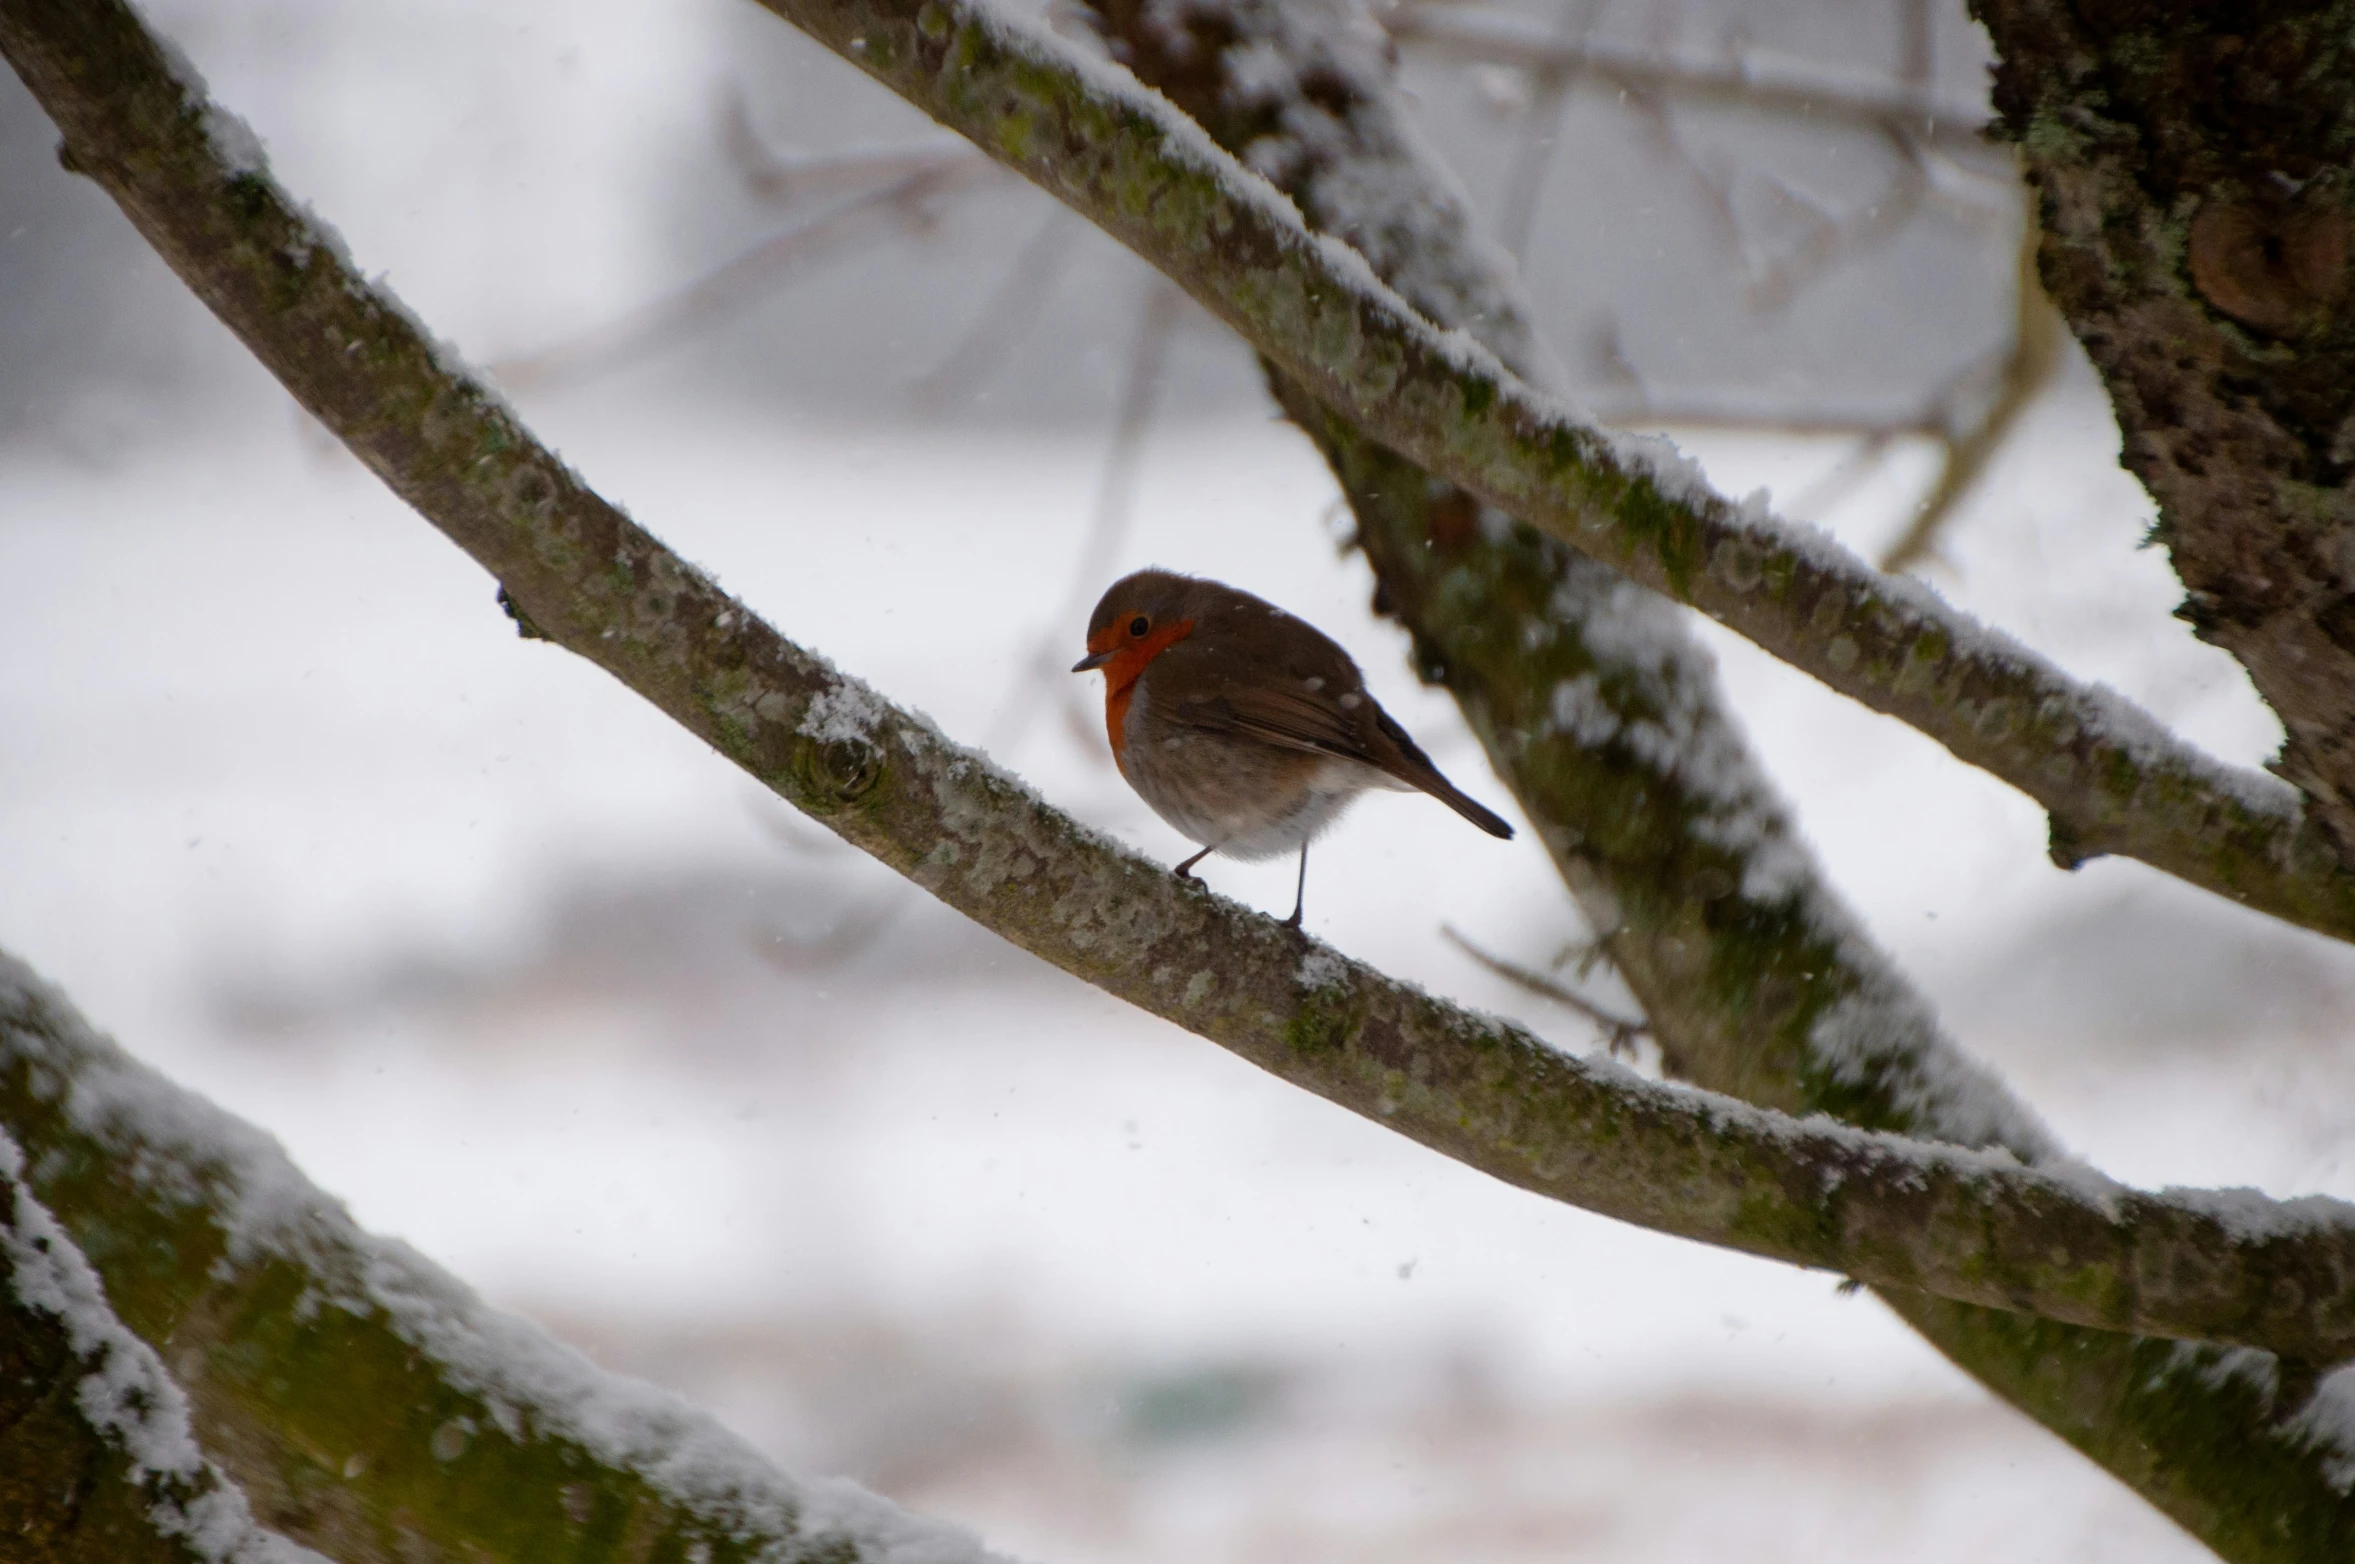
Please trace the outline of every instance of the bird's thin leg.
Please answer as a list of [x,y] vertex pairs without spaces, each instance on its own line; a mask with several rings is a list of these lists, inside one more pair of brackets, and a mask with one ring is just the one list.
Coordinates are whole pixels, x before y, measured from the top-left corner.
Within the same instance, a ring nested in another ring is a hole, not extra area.
[[1305,873],[1308,850],[1308,842],[1304,840],[1300,851],[1298,878],[1296,884],[1296,903],[1291,915],[1286,921],[1287,926],[1296,929],[1301,928],[1304,908]]
[[1192,868],[1216,849],[1216,844],[1205,847],[1175,866],[1174,873],[1180,878],[1192,878]]

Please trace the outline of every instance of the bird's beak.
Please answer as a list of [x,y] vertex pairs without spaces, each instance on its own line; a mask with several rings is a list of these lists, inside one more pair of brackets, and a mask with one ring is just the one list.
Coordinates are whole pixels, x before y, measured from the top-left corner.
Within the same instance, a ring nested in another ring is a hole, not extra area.
[[1111,660],[1116,654],[1117,649],[1109,649],[1093,653],[1083,658],[1073,665],[1071,672],[1080,673],[1097,669]]

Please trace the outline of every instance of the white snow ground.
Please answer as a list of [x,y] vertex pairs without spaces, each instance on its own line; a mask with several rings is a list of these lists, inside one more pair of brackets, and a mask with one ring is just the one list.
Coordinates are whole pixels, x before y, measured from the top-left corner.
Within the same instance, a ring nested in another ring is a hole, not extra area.
[[[1870,1302],[1811,1277],[1612,1226],[1473,1176],[1037,966],[799,822],[589,667],[514,635],[480,573],[233,361],[209,419],[0,450],[0,937],[138,1053],[269,1129],[359,1216],[621,1364],[686,1387],[801,1471],[844,1471],[1049,1564],[1170,1560],[2199,1558],[2198,1550],[2075,1454],[1987,1400]],[[1714,632],[1738,706],[1842,888],[1956,1027],[2083,1154],[2122,1179],[2355,1194],[2344,1029],[2355,959],[2122,864],[2051,870],[2033,807]],[[783,628],[974,742],[1018,699],[1039,716],[1000,756],[1063,806],[1172,859],[1183,849],[1103,764],[1091,681],[1025,674],[1042,639],[1069,663],[1078,626],[1054,623],[1096,483],[1101,437],[804,424],[687,395],[661,367],[522,409],[591,479]],[[357,70],[262,71],[227,23],[183,35],[218,91],[271,141],[282,171],[437,328],[479,352],[510,351],[644,295],[653,268],[594,175],[696,125],[695,71],[650,9],[610,3],[504,14],[484,58],[534,61],[524,86],[485,63],[437,142],[396,146],[377,127],[414,98],[331,97]],[[2274,735],[2232,664],[2185,635],[2097,393],[2082,368],[2044,405],[1958,527],[1940,588],[2083,674],[2107,679],[2230,760],[2260,761]],[[1123,557],[1219,574],[1304,612],[1353,647],[1379,695],[1471,792],[1502,802],[1445,698],[1420,689],[1320,524],[1331,487],[1298,437],[1257,418],[1156,431]],[[1520,960],[1544,960],[1579,933],[1533,844],[1495,845],[1420,798],[1372,797],[1313,855],[1310,926],[1345,950],[1578,1043],[1576,1021],[1493,980],[1438,938],[1443,921]],[[1795,495],[1838,457],[1831,445],[1718,439],[1697,448],[1725,489]],[[1899,472],[1824,519],[1867,552],[1914,474]],[[320,49],[413,63],[429,24],[396,39],[322,27]],[[1289,868],[1212,864],[1212,883],[1280,911]],[[456,137],[488,128],[497,155],[459,159]]]

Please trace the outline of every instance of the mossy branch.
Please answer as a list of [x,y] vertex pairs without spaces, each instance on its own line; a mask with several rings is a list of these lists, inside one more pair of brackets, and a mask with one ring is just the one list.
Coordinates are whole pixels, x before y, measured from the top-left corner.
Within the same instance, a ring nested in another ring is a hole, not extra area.
[[1691,605],[1844,694],[1910,725],[2036,800],[2049,812],[2054,858],[2068,867],[2105,853],[2123,854],[2274,915],[2340,938],[2355,938],[2355,874],[2291,788],[2207,757],[2110,690],[2079,684],[2028,649],[1951,608],[1920,584],[1879,574],[1824,536],[1720,498],[1665,444],[1608,436],[1529,387],[1464,336],[1443,334],[1370,276],[1354,251],[1307,233],[1294,209],[1155,95],[970,0],[760,0],[766,5],[1084,215],[1166,273],[1318,399],[1420,466],[1655,590]]
[[174,72],[156,42],[119,0],[0,0],[0,45],[66,133],[66,154],[107,189],[158,251],[324,425],[486,570],[548,639],[597,663],[776,792],[977,921],[1083,979],[1423,1143],[1518,1186],[1655,1230],[1883,1283],[2104,1328],[2256,1345],[2329,1361],[2355,1350],[2355,1224],[2338,1205],[2147,1195],[1986,1154],[1790,1118],[1559,1054],[1522,1030],[1465,1012],[1314,944],[1077,826],[985,761],[780,635],[586,486],[470,378],[278,188],[245,134]]
[[24,1177],[96,1268],[122,1322],[164,1352],[205,1450],[235,1477],[266,1522],[347,1564],[476,1564],[489,1557],[545,1564],[912,1564],[998,1564],[961,1530],[909,1516],[846,1482],[800,1483],[779,1474],[739,1438],[667,1393],[605,1373],[521,1321],[499,1315],[404,1245],[371,1237],[295,1170],[269,1138],[172,1084],[93,1032],[64,999],[12,958],[0,954],[0,1126],[24,1149]]
[[[1452,691],[1647,1016],[1669,1072],[1763,1105],[1972,1144],[1999,1144],[2030,1162],[2055,1154],[2052,1139],[1991,1075],[1967,1062],[1825,883],[1723,705],[1711,661],[1659,599],[1414,466],[1271,370],[1276,397],[1324,452],[1350,503],[1385,606],[1413,632],[1420,670]],[[1518,370],[1536,358],[1512,276],[1477,241],[1448,171],[1427,162],[1390,99],[1390,67],[1347,0],[1194,0],[1173,7],[1098,0],[1095,9],[1112,54],[1255,167],[1269,168],[1312,225],[1360,248],[1393,286],[1441,325],[1466,327]],[[2085,1452],[2231,1560],[2341,1559],[2355,1543],[2355,1513],[2342,1482],[2344,1451],[2312,1436],[2312,1385],[2271,1358],[2077,1328],[1892,1289],[1883,1300],[1964,1368]],[[1393,265],[1395,232],[1413,234],[1411,265]],[[1579,720],[1558,720],[1566,696]]]
[[244,1496],[198,1453],[184,1397],[150,1347],[124,1326],[109,1307],[105,1288],[75,1243],[26,1186],[22,1149],[0,1130],[0,1532],[10,1564],[328,1564],[318,1556],[255,1524]]

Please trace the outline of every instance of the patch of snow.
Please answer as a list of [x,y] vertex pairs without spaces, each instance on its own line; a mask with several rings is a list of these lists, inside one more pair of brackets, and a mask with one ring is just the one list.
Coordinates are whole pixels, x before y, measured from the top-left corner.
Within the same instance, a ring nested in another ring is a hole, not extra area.
[[1840,1081],[1877,1086],[1913,1122],[1916,1134],[1969,1147],[2001,1147],[2041,1168],[2062,1151],[2049,1130],[2005,1089],[1998,1077],[1947,1040],[1926,1005],[1887,974],[1878,956],[1868,952],[1862,964],[1869,985],[1839,1001],[1819,1016],[1809,1036],[1810,1050]]
[[2276,1199],[2255,1188],[2187,1188],[2170,1186],[2160,1191],[2162,1198],[2215,1219],[2235,1242],[2256,1243],[2271,1239],[2346,1230],[2355,1223],[2355,1204],[2319,1194]]
[[217,104],[208,104],[204,118],[207,134],[216,154],[232,174],[266,176],[269,170],[268,157],[260,138],[244,120]]
[[[2324,1455],[2326,1476],[2342,1494],[2355,1493],[2355,1364],[2337,1368],[2320,1379],[2310,1400],[2286,1425],[2287,1431]],[[2249,1365],[2248,1372],[2263,1371],[2268,1387],[2279,1378],[2273,1360],[2266,1355],[2242,1351],[2230,1355],[2237,1364],[2250,1358],[2263,1361]]]
[[896,715],[890,703],[863,682],[846,675],[837,675],[837,681],[810,701],[796,730],[822,743],[872,743],[879,729],[891,724]]
[[1344,984],[1350,976],[1351,967],[1347,959],[1322,944],[1311,944],[1301,957],[1296,974],[1299,986],[1311,993]]

